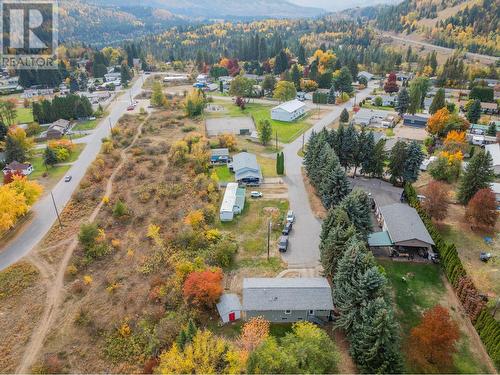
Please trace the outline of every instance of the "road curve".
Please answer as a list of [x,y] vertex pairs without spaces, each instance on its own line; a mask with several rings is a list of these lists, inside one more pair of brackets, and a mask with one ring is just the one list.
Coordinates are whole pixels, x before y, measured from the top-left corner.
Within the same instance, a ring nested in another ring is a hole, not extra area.
[[[125,112],[130,104],[130,96],[134,97],[142,91],[143,77],[139,77],[132,86],[114,100],[108,108],[110,114],[102,120],[89,137],[89,142],[80,155],[78,159],[72,166],[66,174],[73,176],[70,182],[59,181],[53,188],[52,192],[54,196],[57,208],[61,212],[69,201],[74,191],[76,190],[90,165],[95,159],[101,148],[102,139],[110,135],[110,120],[113,127]],[[43,238],[55,222],[57,218],[52,199],[50,194],[45,194],[32,208],[32,219],[13,240],[0,250],[0,270],[7,268],[31,252],[35,247]]]
[[[457,49],[437,45],[421,41],[406,38],[398,36],[388,33],[382,33],[383,36],[392,38],[392,39],[400,41],[411,44],[422,46],[436,50],[444,52],[454,53]],[[467,57],[471,59],[480,59],[489,61],[494,63],[500,59],[499,57],[474,53],[470,52],[463,52]]]
[[[288,187],[288,192],[290,205],[290,209],[294,211],[296,218],[292,231],[289,237],[290,242],[287,252],[282,254],[283,260],[287,262],[289,268],[293,269],[302,268],[314,268],[319,266],[320,255],[319,252],[319,239],[321,228],[321,221],[315,217],[310,205],[302,174],[302,165],[303,159],[297,154],[302,146],[302,137],[300,137],[285,146],[283,150],[285,157],[285,168],[286,174],[284,180]],[[319,131],[333,122],[337,119],[344,108],[351,109],[354,103],[354,98],[349,101],[341,105],[335,107],[304,134],[306,143],[312,131]],[[370,86],[356,94],[357,103],[369,95],[374,86]]]

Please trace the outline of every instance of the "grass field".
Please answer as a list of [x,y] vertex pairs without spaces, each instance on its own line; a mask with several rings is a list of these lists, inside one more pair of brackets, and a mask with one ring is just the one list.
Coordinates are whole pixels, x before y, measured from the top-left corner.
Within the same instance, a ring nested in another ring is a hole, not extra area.
[[389,106],[377,106],[372,104],[367,101],[362,106],[362,108],[380,110],[395,111],[395,109],[393,107]]
[[226,110],[216,113],[207,113],[207,117],[223,117],[227,116],[231,117],[248,116],[252,116],[257,127],[260,121],[265,120],[269,120],[273,128],[273,137],[277,136],[278,140],[283,143],[289,143],[295,139],[312,126],[306,121],[308,116],[308,115],[296,121],[291,123],[273,120],[271,120],[270,114],[270,110],[274,106],[261,104],[251,103],[247,104],[245,110],[242,110],[235,105],[227,102],[219,101],[214,101],[215,104],[223,106]]
[[233,182],[234,178],[233,174],[229,171],[229,169],[227,165],[221,165],[219,166],[215,166],[214,169],[218,178],[220,182]]
[[[256,256],[263,255],[267,250],[267,230],[268,220],[273,216],[269,211],[274,211],[279,220],[283,219],[288,209],[289,204],[287,200],[256,200],[246,199],[243,212],[239,215],[235,216],[234,220],[230,222],[220,222],[218,225],[220,230],[231,232],[236,238],[240,246],[239,255],[243,258],[252,258]],[[271,238],[273,245],[281,233],[282,228],[279,222],[274,224],[271,234]],[[274,217],[273,220],[277,221]]]
[[92,130],[96,127],[100,120],[101,119],[96,119],[94,120],[90,120],[82,122],[77,123],[72,129],[74,131],[79,131]]
[[[424,264],[379,260],[379,262],[384,268],[389,281],[394,291],[395,298],[395,302],[397,306],[397,317],[401,326],[403,343],[401,347],[406,348],[405,342],[409,335],[411,328],[419,324],[422,312],[439,304],[446,305],[447,293],[442,277],[442,272],[439,266],[432,264]],[[454,356],[455,373],[483,373],[487,372],[487,368],[472,354],[468,338],[463,331],[461,337],[457,345],[458,351]],[[414,373],[411,363],[406,362],[406,372]],[[450,313],[453,317],[454,310],[452,306]],[[455,321],[458,317],[454,316]]]
[[33,117],[32,108],[27,108],[21,107],[16,109],[16,114],[15,123],[19,124],[30,123],[34,121]]
[[28,161],[33,165],[34,171],[29,177],[30,179],[35,180],[40,178],[46,173],[48,173],[48,179],[54,180],[58,180],[68,171],[71,166],[65,164],[75,162],[78,158],[85,146],[84,144],[76,144],[74,150],[71,154],[68,160],[63,163],[66,165],[58,165],[51,167],[46,168],[43,157],[43,150],[34,155],[35,156]]

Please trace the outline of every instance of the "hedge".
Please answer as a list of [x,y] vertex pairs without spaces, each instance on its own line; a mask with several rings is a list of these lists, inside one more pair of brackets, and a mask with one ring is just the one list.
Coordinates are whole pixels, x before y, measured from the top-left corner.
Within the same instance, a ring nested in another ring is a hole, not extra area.
[[[406,184],[404,188],[404,193],[409,205],[416,209],[435,244],[435,248],[441,259],[441,264],[448,279],[455,289],[458,287],[460,281],[464,278],[468,278],[467,273],[460,259],[455,245],[445,241],[432,222],[431,218],[427,215],[420,205],[415,188],[410,184]],[[500,369],[500,324],[489,312],[487,307],[485,306],[478,315],[474,316],[469,315],[478,333],[497,369]],[[474,288],[477,294],[480,294],[475,287]],[[463,304],[463,300],[459,298]]]

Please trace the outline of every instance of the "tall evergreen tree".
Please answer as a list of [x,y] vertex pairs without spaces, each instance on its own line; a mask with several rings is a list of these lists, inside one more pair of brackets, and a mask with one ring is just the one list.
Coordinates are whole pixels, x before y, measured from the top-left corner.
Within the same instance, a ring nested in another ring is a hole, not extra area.
[[334,220],[326,238],[320,243],[320,257],[324,272],[326,276],[333,278],[336,272],[338,262],[342,258],[348,241],[358,235],[354,226],[351,224],[346,212],[339,208],[331,210]]
[[328,209],[337,205],[341,202],[343,198],[347,196],[351,190],[346,174],[340,165],[337,157],[332,149],[331,153],[335,157],[331,157],[325,165],[325,172],[323,172],[323,177],[319,187],[319,193],[324,207]]
[[339,119],[341,123],[347,123],[349,120],[349,114],[346,108],[344,108],[341,113],[340,118],[341,119]]
[[343,156],[339,158],[341,164],[346,170],[354,164],[355,160],[355,156],[357,151],[358,145],[358,136],[353,124],[350,124],[345,131],[343,137],[341,141],[342,142],[340,146],[339,153]]
[[333,288],[332,292],[334,303],[339,314],[335,326],[345,329],[350,335],[353,331],[355,326],[362,322],[361,311],[367,300],[376,298],[384,295],[385,291],[386,279],[380,273],[374,260],[373,256],[368,250],[364,242],[355,238],[348,242],[342,258],[339,260],[333,282]]
[[443,108],[446,106],[445,97],[445,92],[443,88],[439,88],[434,97],[431,104],[429,109],[429,113],[432,114],[436,113],[439,109]]
[[350,220],[359,232],[365,239],[372,230],[371,209],[371,202],[367,193],[359,189],[354,189],[343,199],[340,205],[347,213]]
[[481,116],[481,103],[479,99],[476,99],[469,107],[467,111],[466,116],[469,122],[473,123],[477,123],[479,120]]
[[366,305],[361,307],[361,317],[360,322],[356,322],[353,327],[353,333],[350,338],[351,343],[350,352],[359,369],[362,373],[395,374],[403,372],[403,364],[400,347],[399,328],[391,304],[382,297],[378,297],[367,301]]
[[425,157],[425,156],[420,146],[416,141],[412,141],[406,148],[406,159],[404,164],[403,179],[404,182],[409,182],[411,183],[417,181],[420,170],[420,167]]
[[351,73],[348,67],[344,66],[340,71],[339,75],[336,77],[335,82],[335,88],[339,91],[343,93],[345,93],[344,92],[349,94],[353,92],[352,81],[353,81]]
[[398,98],[397,102],[396,109],[397,110],[399,115],[402,116],[408,111],[410,103],[410,97],[408,91],[404,86],[399,92],[398,94]]
[[335,90],[334,86],[331,86],[327,97],[327,103],[330,104],[335,104],[336,99]]
[[304,65],[306,64],[306,54],[304,46],[301,44],[300,43],[297,55],[298,61],[299,64]]
[[396,184],[402,181],[404,173],[405,167],[405,163],[407,155],[407,146],[405,142],[401,140],[398,140],[392,149],[390,154],[388,167],[391,175],[390,180],[392,184]]
[[0,122],[0,142],[3,142],[7,136],[8,130],[7,126],[2,122]]
[[373,167],[376,161],[374,153],[375,145],[375,141],[373,131],[368,132],[363,135],[363,130],[359,136],[359,157],[362,169],[361,168],[362,173],[370,175],[375,167]]
[[9,135],[7,135],[5,143],[5,159],[6,163],[10,163],[16,161],[22,163],[27,160],[27,156],[26,151],[21,143],[15,138]]
[[475,153],[468,163],[459,183],[457,196],[458,200],[461,204],[467,204],[474,195],[481,189],[489,188],[491,183],[495,178],[493,167],[493,163],[491,154],[481,149]]
[[44,151],[44,155],[43,156],[44,160],[44,164],[47,166],[52,166],[56,164],[57,164],[58,160],[56,155],[53,149],[49,147],[46,147]]

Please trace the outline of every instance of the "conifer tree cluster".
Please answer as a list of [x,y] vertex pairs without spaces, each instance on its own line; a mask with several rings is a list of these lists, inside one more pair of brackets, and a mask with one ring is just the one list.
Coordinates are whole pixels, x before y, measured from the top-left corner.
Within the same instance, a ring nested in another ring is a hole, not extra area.
[[[342,204],[337,208],[330,210],[322,228],[320,249],[322,262],[325,274],[333,279],[333,300],[339,315],[336,321],[336,326],[345,330],[350,342],[350,352],[359,369],[365,373],[400,373],[402,369],[402,360],[400,352],[400,344],[399,329],[395,318],[390,295],[387,288],[387,280],[377,265],[373,256],[368,249],[357,226],[354,224],[344,206],[349,206]],[[351,193],[344,201],[354,200],[355,195]]]
[[324,205],[329,211],[323,223],[320,238],[320,256],[325,275],[333,280],[333,294],[334,304],[339,314],[336,325],[346,331],[350,344],[351,355],[362,373],[399,373],[403,370],[400,349],[399,328],[395,319],[391,298],[387,288],[387,280],[377,265],[366,244],[366,239],[372,228],[370,198],[364,191],[356,189],[351,190],[345,171],[350,168],[356,173],[357,168],[366,174],[379,175],[383,172],[383,142],[375,144],[372,133],[364,130],[358,131],[351,125],[346,127],[341,124],[337,131],[324,129],[318,133],[313,132],[309,141],[304,161],[305,168],[312,185],[316,188]]

